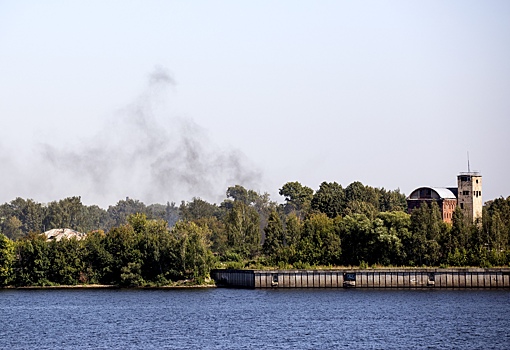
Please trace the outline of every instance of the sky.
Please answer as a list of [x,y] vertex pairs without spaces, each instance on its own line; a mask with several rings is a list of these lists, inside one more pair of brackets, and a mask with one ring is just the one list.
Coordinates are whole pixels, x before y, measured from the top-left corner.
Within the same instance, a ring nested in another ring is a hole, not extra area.
[[510,196],[510,1],[468,1],[266,1],[20,1],[0,0],[0,204],[21,197],[44,203],[79,195],[84,204],[108,207],[129,196],[147,204],[189,201],[195,196],[219,204],[225,197],[226,187],[238,184],[262,193],[269,193],[273,201],[284,201],[277,191],[287,182],[296,181],[317,191],[323,181],[338,183],[345,187],[354,181],[389,190],[399,189],[407,195],[419,186],[455,187],[458,173],[468,170],[482,172],[484,201]]

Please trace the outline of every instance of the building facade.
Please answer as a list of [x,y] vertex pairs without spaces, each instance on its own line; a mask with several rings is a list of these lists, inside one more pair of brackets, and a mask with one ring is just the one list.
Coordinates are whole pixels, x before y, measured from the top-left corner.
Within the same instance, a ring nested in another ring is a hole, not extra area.
[[415,209],[420,207],[423,203],[427,203],[430,207],[431,202],[436,202],[438,205],[444,222],[450,223],[452,222],[453,214],[457,205],[457,198],[454,189],[444,188],[424,187],[420,187],[412,192],[407,199],[408,214],[410,213]]
[[478,172],[467,172],[461,173],[457,176],[458,188],[421,187],[414,190],[407,198],[408,213],[426,203],[437,202],[444,222],[452,223],[453,213],[458,205],[463,213],[466,221],[475,222],[482,217],[482,209],[483,205],[482,196],[482,175]]
[[482,209],[483,205],[482,196],[482,176],[477,172],[468,172],[458,174],[458,204],[462,210],[465,218],[471,222],[473,222],[482,217]]

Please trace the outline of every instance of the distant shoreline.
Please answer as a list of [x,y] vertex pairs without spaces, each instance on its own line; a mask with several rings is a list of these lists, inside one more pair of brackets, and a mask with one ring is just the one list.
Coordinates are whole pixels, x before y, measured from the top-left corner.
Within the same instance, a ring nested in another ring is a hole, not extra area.
[[212,284],[204,285],[187,285],[165,286],[144,286],[128,287],[113,285],[109,285],[92,284],[88,285],[68,285],[46,286],[22,286],[18,287],[14,286],[10,286],[0,287],[0,290],[4,289],[17,290],[45,290],[52,289],[56,290],[61,289],[141,289],[145,290],[152,289],[196,289],[213,288],[217,288],[217,285]]

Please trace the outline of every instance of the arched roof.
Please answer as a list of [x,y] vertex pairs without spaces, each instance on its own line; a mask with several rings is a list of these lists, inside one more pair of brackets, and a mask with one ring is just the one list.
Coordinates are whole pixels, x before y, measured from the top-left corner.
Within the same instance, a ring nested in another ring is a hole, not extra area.
[[408,199],[457,199],[456,195],[448,188],[431,187],[421,187],[416,189],[409,195]]

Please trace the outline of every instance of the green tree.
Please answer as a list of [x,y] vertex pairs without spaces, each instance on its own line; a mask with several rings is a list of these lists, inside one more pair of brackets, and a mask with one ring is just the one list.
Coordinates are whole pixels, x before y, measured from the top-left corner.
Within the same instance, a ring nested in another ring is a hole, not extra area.
[[369,186],[364,186],[361,182],[357,181],[348,185],[345,190],[345,195],[347,203],[344,210],[345,215],[361,214],[366,215],[370,219],[374,219],[379,211],[379,194],[377,190]]
[[[160,284],[164,284],[171,280],[175,280],[181,278],[184,273],[177,268],[179,263],[178,254],[178,241],[169,231],[166,221],[162,220],[148,220],[145,214],[136,214],[128,217],[128,221],[131,226],[140,239],[138,246],[141,254],[141,262],[135,262],[125,268],[123,272],[125,281],[131,284],[141,280],[155,282]],[[140,274],[141,279],[135,275]]]
[[49,249],[48,243],[43,235],[30,234],[30,235],[20,240],[16,241],[15,248],[15,252],[16,258],[14,267],[16,272],[15,279],[15,284],[19,286],[47,285],[51,284],[48,274],[50,268]]
[[179,208],[180,218],[185,221],[193,221],[201,218],[208,217],[214,217],[221,218],[223,215],[223,211],[217,205],[209,203],[206,201],[196,197],[190,202],[182,202]]
[[294,213],[289,214],[291,215],[286,216],[285,227],[285,240],[287,245],[297,245],[301,239],[302,232],[303,228],[303,221]]
[[372,260],[371,262],[374,262],[385,266],[392,265],[401,261],[402,261],[403,251],[403,245],[396,229],[392,227],[388,228],[385,223],[381,218],[375,218],[372,223],[373,227],[372,229],[375,235],[375,239]]
[[0,286],[4,286],[9,285],[12,281],[14,277],[14,272],[13,267],[15,259],[14,251],[14,242],[8,238],[4,235],[0,233]]
[[156,219],[165,220],[171,228],[179,219],[179,209],[174,202],[167,202],[166,205],[158,204],[152,204],[147,206],[146,210],[148,217],[152,219]]
[[126,200],[121,200],[114,206],[109,206],[107,212],[109,219],[108,223],[109,223],[108,229],[126,224],[128,216],[133,214],[140,213],[146,213],[146,207],[144,203],[127,197]]
[[265,239],[263,245],[263,251],[265,255],[271,258],[277,257],[281,250],[285,244],[285,235],[282,223],[280,216],[276,210],[273,210],[269,216],[268,223],[265,229]]
[[340,238],[336,232],[334,220],[330,218],[324,213],[311,214],[304,222],[301,239],[298,245],[298,256],[300,261],[304,263],[308,263],[312,265],[321,265],[338,264],[341,252],[340,247]]
[[258,255],[260,248],[260,242],[261,238],[259,221],[260,219],[259,215],[254,208],[238,201],[235,201],[233,207],[227,214],[225,218],[225,224],[229,246],[232,251],[240,254],[244,257],[248,257],[252,258]]
[[297,182],[289,182],[283,185],[279,192],[280,195],[285,197],[286,204],[284,206],[286,214],[294,211],[300,216],[307,213],[310,208],[312,197],[313,199],[313,191],[311,188],[304,186],[300,183],[296,181]]
[[409,261],[411,264],[433,266],[438,265],[441,261],[441,248],[440,244],[446,232],[447,228],[446,224],[443,222],[437,202],[431,202],[430,207],[427,203],[423,203],[419,208],[413,210],[411,214],[411,228],[412,236],[409,248],[408,256],[415,258]]
[[401,193],[399,189],[391,191],[386,190],[384,188],[375,190],[378,192],[379,202],[379,211],[383,212],[390,211],[406,211],[407,207],[406,196]]
[[455,208],[452,219],[452,227],[446,230],[442,241],[443,255],[446,256],[447,264],[457,266],[464,266],[468,264],[468,252],[471,239],[470,235],[471,231],[470,224],[465,219],[462,210],[458,207]]
[[247,206],[253,207],[259,215],[259,230],[264,233],[264,229],[267,225],[270,212],[276,208],[276,203],[270,201],[270,197],[268,193],[260,194],[252,190],[248,190],[239,185],[236,185],[227,189],[227,199],[223,201],[220,207],[227,211],[233,210],[234,202],[241,202]]
[[411,216],[405,212],[399,211],[392,212],[382,212],[378,214],[377,218],[382,220],[384,226],[386,227],[389,237],[383,237],[379,236],[379,241],[384,241],[386,244],[379,245],[379,255],[384,257],[378,262],[384,265],[392,264],[393,265],[406,265],[408,257],[406,253],[406,245],[408,245],[411,240],[412,235],[410,231],[411,221]]
[[11,217],[16,217],[21,223],[20,227],[22,236],[26,236],[30,232],[38,233],[42,232],[43,226],[43,220],[45,216],[45,210],[41,204],[37,203],[30,199],[26,200],[18,197],[6,205],[4,213]]
[[47,252],[49,261],[48,272],[48,279],[52,284],[67,285],[75,285],[81,282],[80,280],[80,276],[84,269],[84,265],[82,259],[82,253],[83,253],[80,242],[74,238],[70,239],[63,238],[59,241],[55,241],[48,242],[48,248]]
[[193,278],[201,282],[209,275],[210,270],[212,263],[212,254],[208,248],[206,238],[209,234],[207,228],[201,227],[192,222],[185,222],[181,221],[176,224],[172,230],[173,234],[177,237],[179,250],[179,265],[183,275],[186,278]]
[[491,249],[495,249],[501,251],[508,251],[510,248],[510,196],[506,199],[502,198],[498,198],[492,201],[487,202],[483,212],[483,233],[486,239],[484,239]]
[[376,263],[376,259],[374,259],[374,246],[377,241],[377,236],[372,228],[372,222],[365,214],[355,214],[346,216],[339,222],[340,230],[340,236],[342,244],[342,260],[345,265],[354,265],[356,266],[363,262],[370,263]]
[[96,205],[90,206],[83,206],[83,219],[79,226],[83,232],[89,232],[95,230],[105,230],[109,225],[109,218],[107,212],[103,209]]
[[378,213],[377,209],[372,203],[358,200],[350,200],[347,204],[344,210],[344,214],[347,215],[361,214],[366,216],[371,220],[376,217]]
[[[141,281],[139,278],[135,278],[131,275],[129,280],[122,276],[134,272],[133,267],[135,267],[142,263],[142,255],[139,249],[140,234],[136,233],[132,226],[128,225],[121,226],[112,228],[106,235],[104,241],[105,250],[111,255],[111,264],[105,270],[105,278],[112,284],[117,284],[122,285],[126,283],[130,285],[132,280],[135,279]],[[126,273],[126,269],[128,269],[128,273]]]
[[90,232],[82,242],[84,271],[80,276],[80,282],[85,283],[98,284],[96,283],[107,284],[112,284],[111,276],[113,264],[113,257],[111,253],[106,250],[105,243],[105,234],[101,229],[96,231]]
[[353,201],[364,202],[372,204],[374,207],[378,208],[379,204],[379,200],[377,191],[373,187],[363,185],[360,181],[356,181],[346,186],[345,192],[346,200],[350,202]]
[[311,208],[326,214],[328,217],[333,218],[342,214],[345,209],[346,205],[345,192],[341,185],[335,182],[332,183],[322,182],[319,188],[313,196],[311,203]]
[[81,231],[83,228],[85,209],[81,202],[81,197],[69,197],[55,202],[57,201],[51,202],[48,206],[47,215],[44,221],[45,230],[48,230],[58,228],[68,228]]
[[7,237],[8,237],[13,240],[19,239],[20,238],[24,236],[22,229],[23,224],[19,218],[15,216],[12,216],[8,217],[3,226],[3,231]]
[[240,185],[237,185],[233,186],[227,188],[226,194],[228,198],[232,198],[235,201],[240,201],[244,203],[245,205],[249,205],[255,202],[258,196],[258,195],[255,191],[251,190],[247,190],[247,189]]
[[208,229],[204,232],[208,232],[207,240],[211,250],[215,253],[222,255],[226,253],[229,249],[228,244],[228,237],[225,226],[224,222],[219,220],[215,217],[205,217],[192,221],[199,226]]

